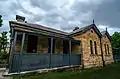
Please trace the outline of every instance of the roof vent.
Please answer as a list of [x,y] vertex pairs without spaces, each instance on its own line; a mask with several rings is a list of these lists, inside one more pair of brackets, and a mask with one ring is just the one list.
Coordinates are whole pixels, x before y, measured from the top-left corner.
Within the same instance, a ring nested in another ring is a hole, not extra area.
[[27,23],[27,21],[24,22]]
[[24,22],[25,21],[25,17],[18,15],[16,15],[16,20],[19,22]]
[[79,29],[79,27],[76,27],[72,30],[74,31]]

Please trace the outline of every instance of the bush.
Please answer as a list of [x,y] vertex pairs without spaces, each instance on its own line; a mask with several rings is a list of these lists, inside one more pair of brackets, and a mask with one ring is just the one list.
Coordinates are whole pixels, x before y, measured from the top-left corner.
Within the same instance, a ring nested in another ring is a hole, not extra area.
[[1,51],[0,54],[0,59],[7,59],[9,55],[10,54],[8,54],[5,52]]

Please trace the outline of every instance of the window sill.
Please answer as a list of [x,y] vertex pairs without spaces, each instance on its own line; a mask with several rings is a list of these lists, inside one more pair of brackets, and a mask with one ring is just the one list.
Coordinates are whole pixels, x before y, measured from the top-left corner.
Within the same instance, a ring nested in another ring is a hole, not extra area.
[[112,54],[107,54],[109,55],[104,55],[106,56],[110,56]]

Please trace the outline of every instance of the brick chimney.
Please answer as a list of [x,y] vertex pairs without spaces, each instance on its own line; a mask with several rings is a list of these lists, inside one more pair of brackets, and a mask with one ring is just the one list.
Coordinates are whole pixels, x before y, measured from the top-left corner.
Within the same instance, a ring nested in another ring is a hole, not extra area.
[[24,22],[25,21],[25,17],[17,15],[16,16],[16,20],[19,22]]

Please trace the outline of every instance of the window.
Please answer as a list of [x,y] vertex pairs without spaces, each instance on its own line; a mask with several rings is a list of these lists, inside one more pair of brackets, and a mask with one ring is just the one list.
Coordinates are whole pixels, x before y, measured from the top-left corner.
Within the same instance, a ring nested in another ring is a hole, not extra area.
[[106,56],[107,55],[107,51],[106,44],[104,44],[105,52]]
[[96,56],[97,54],[97,48],[96,41],[94,41],[94,47]]
[[107,46],[108,54],[110,54],[109,51],[109,45],[107,43]]
[[91,30],[91,33],[93,33],[93,30]]
[[91,54],[93,54],[93,51],[92,40],[90,40],[90,46]]

